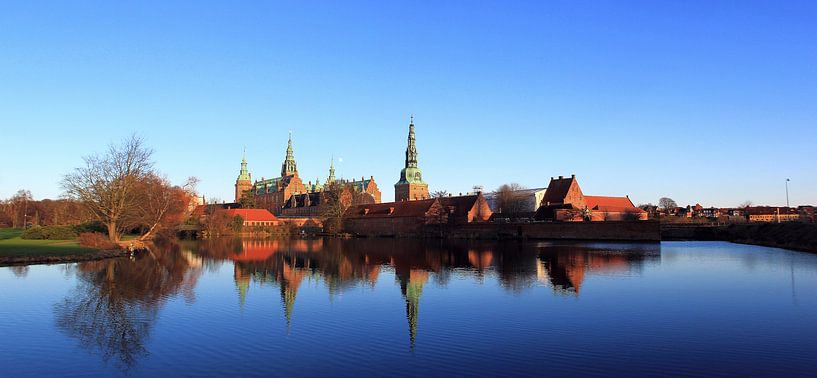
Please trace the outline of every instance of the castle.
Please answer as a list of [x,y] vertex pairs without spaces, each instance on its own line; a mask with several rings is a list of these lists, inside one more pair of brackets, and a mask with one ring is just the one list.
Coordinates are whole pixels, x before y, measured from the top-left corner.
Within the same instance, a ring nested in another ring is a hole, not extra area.
[[369,179],[363,177],[359,180],[349,180],[337,179],[335,175],[334,162],[330,163],[329,176],[323,185],[318,179],[304,183],[299,174],[295,158],[291,134],[290,133],[285,159],[282,165],[279,177],[268,179],[264,178],[254,181],[247,167],[246,156],[242,159],[240,172],[235,183],[235,202],[241,202],[245,196],[251,196],[255,203],[255,207],[267,209],[277,216],[315,216],[319,214],[320,205],[324,203],[324,190],[333,185],[343,185],[344,189],[353,191],[360,203],[381,203],[381,193],[372,175]]

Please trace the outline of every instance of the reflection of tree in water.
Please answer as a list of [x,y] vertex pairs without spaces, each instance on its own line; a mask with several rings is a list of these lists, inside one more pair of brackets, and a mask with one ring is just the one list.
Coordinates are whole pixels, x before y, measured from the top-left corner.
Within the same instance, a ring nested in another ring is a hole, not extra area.
[[188,300],[193,300],[192,291],[201,270],[198,264],[178,252],[178,248],[167,247],[154,252],[141,254],[133,260],[121,258],[79,264],[77,270],[78,284],[74,294],[55,306],[56,327],[71,337],[78,339],[82,347],[100,354],[105,362],[112,360],[117,367],[127,370],[135,366],[139,359],[148,355],[146,342],[161,307],[167,299],[182,291]]
[[23,278],[27,276],[29,271],[29,266],[25,265],[23,266],[13,266],[9,267],[9,268],[16,277]]

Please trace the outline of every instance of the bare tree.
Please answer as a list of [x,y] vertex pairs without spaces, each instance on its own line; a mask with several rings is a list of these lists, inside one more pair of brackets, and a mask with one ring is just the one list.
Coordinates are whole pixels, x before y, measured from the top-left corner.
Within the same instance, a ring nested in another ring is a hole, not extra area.
[[678,207],[676,202],[670,198],[666,197],[661,197],[658,202],[658,206],[663,209],[669,213],[671,209],[677,208]]
[[530,211],[529,206],[529,201],[525,194],[520,192],[526,189],[525,187],[517,183],[511,183],[500,186],[494,193],[500,213],[514,214],[528,212]]
[[[136,184],[136,206],[133,223],[145,228],[145,232],[139,239],[144,240],[152,238],[157,231],[171,228],[182,221],[183,215],[190,200],[189,193],[184,187],[172,186],[167,179],[154,174],[149,174]],[[189,181],[188,185],[195,185]]]
[[448,191],[444,190],[437,190],[439,191],[434,191],[431,195],[432,198],[442,198],[449,197],[450,195]]
[[141,180],[153,173],[153,165],[151,159],[152,151],[144,146],[143,140],[134,135],[122,141],[119,145],[111,144],[105,154],[88,156],[84,158],[85,166],[77,169],[63,178],[62,185],[67,196],[85,205],[95,218],[107,226],[109,239],[114,242],[118,242],[124,230],[129,226],[128,221],[138,207],[137,185]]
[[326,187],[322,193],[322,198],[323,208],[321,214],[323,221],[325,230],[330,233],[339,233],[343,226],[343,221],[345,214],[349,207],[353,205],[355,197],[351,189],[347,185],[334,183]]
[[738,205],[738,208],[744,209],[749,207],[753,206],[753,202],[749,200],[747,200]]

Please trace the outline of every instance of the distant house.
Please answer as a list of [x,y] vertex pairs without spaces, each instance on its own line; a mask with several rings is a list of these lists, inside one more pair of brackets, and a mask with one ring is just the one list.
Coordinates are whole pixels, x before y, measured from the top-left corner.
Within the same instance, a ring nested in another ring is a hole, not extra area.
[[537,221],[581,221],[586,220],[599,221],[648,220],[647,212],[635,206],[628,197],[594,196],[585,196],[582,191],[575,176],[568,178],[561,176],[551,179],[541,204],[534,217]]
[[721,209],[713,207],[708,207],[710,208],[703,208],[700,210],[700,214],[702,217],[711,218],[717,218],[721,216],[722,215],[721,210]]
[[274,226],[278,225],[278,220],[272,213],[265,209],[227,209],[223,211],[231,218],[238,216],[242,218],[244,227],[255,227]]
[[800,214],[796,208],[784,207],[756,206],[748,207],[745,210],[746,217],[749,222],[787,222],[800,220]]

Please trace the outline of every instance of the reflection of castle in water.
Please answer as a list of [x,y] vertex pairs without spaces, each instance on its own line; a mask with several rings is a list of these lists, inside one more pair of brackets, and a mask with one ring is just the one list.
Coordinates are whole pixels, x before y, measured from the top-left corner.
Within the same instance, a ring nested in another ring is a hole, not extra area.
[[589,274],[607,275],[614,274],[632,274],[639,273],[645,262],[659,259],[659,246],[652,244],[635,244],[626,249],[616,246],[614,250],[603,245],[590,247],[586,245],[553,245],[542,248],[538,256],[537,277],[541,282],[551,285],[555,292],[578,296],[582,285]]
[[429,281],[444,284],[450,279],[452,272],[483,282],[487,278],[495,277],[500,285],[510,291],[522,291],[543,282],[552,288],[556,293],[578,295],[586,277],[596,274],[638,274],[646,261],[657,261],[660,247],[656,244],[607,245],[531,243],[497,242],[426,243],[420,240],[368,239],[334,240],[244,240],[212,241],[200,247],[199,253],[210,258],[233,261],[235,282],[242,307],[252,283],[277,285],[280,289],[281,300],[288,323],[292,321],[294,307],[299,287],[305,279],[322,281],[332,297],[350,288],[362,285],[375,287],[382,269],[393,269],[395,278],[405,302],[410,339],[413,346],[417,336],[420,302],[424,288]]

